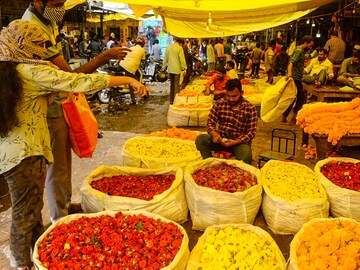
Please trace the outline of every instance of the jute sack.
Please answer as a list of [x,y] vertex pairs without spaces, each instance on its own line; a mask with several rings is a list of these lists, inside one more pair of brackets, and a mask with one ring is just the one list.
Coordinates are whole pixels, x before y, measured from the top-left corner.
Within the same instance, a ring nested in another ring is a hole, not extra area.
[[[83,181],[81,189],[81,198],[82,208],[85,212],[94,213],[106,210],[122,211],[143,210],[158,214],[168,219],[181,224],[187,220],[188,210],[185,194],[182,169],[171,167],[159,169],[145,169],[121,166],[101,166],[95,170],[87,177]],[[121,196],[116,196],[108,195],[91,187],[91,182],[106,177],[110,177],[118,175],[133,175],[137,176],[156,175],[168,175],[171,174],[175,175],[175,179],[170,188],[161,194],[154,196],[154,198],[148,201],[140,199]]]
[[358,163],[360,160],[342,157],[335,157],[331,158],[328,158],[324,160],[318,161],[314,169],[315,173],[319,175],[320,180],[326,191],[330,205],[330,211],[333,217],[343,217],[352,218],[359,222],[360,222],[360,192],[358,191],[342,188],[338,186],[333,183],[321,173],[321,167],[331,161],[338,162],[340,161],[345,162]]
[[256,168],[238,160],[228,160],[212,158],[207,159],[192,163],[187,166],[184,173],[186,197],[194,230],[203,230],[212,225],[216,225],[228,223],[253,223],[261,204],[262,196],[262,188],[260,184],[255,185],[244,191],[231,193],[200,186],[196,184],[192,176],[195,171],[199,169],[224,162],[230,165],[235,166],[250,172],[254,175],[258,177],[259,170]]

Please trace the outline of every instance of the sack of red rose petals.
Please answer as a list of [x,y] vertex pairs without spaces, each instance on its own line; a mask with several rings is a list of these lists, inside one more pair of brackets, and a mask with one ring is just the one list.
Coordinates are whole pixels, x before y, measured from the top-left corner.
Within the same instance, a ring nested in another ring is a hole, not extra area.
[[162,216],[178,223],[182,223],[187,220],[188,210],[185,194],[182,169],[173,167],[158,169],[149,169],[119,166],[101,166],[92,172],[83,182],[81,189],[81,199],[83,211],[92,213],[107,210],[121,211],[136,210],[145,210]]
[[229,160],[209,158],[204,160],[192,163],[186,167],[184,175],[186,196],[193,226],[192,229],[197,230],[203,230],[212,225],[216,225],[228,223],[253,223],[261,204],[262,196],[262,187],[257,181],[259,170],[256,168],[238,160]]
[[124,212],[105,211],[93,214],[76,214],[63,217],[50,226],[40,237],[35,244],[33,255],[33,259],[36,269],[40,270],[53,269],[125,269],[184,270],[190,254],[188,245],[189,241],[186,231],[183,227],[159,215],[144,211],[130,211]]
[[334,157],[318,161],[314,169],[315,173],[320,176],[320,180],[326,191],[330,202],[330,210],[333,217],[344,217],[353,218],[360,223],[360,160],[342,157]]

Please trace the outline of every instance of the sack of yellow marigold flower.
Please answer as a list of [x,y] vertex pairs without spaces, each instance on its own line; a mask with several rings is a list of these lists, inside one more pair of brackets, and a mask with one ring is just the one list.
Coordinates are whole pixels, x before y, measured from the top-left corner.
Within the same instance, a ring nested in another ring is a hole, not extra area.
[[258,181],[258,169],[241,161],[235,160],[228,160],[212,158],[207,159],[191,163],[186,167],[184,175],[186,197],[194,230],[205,230],[208,226],[229,223],[253,223],[261,204],[262,196],[262,188]]
[[190,162],[202,159],[200,152],[197,149],[193,141],[184,140],[172,138],[158,137],[152,137],[136,136],[126,141],[122,149],[123,165],[127,166],[143,168],[157,169],[165,167],[176,167],[185,168],[186,164]]
[[265,191],[262,204],[262,212],[269,227],[275,234],[295,234],[301,227],[306,222],[314,218],[319,218],[328,217],[329,213],[329,204],[324,187],[321,184],[318,176],[308,167],[295,162],[290,162],[270,160],[261,168],[260,177],[260,181]]
[[104,211],[96,214],[80,214],[70,215],[62,218],[48,228],[37,241],[34,248],[33,259],[37,270],[79,269],[126,269],[130,270],[141,269],[168,270],[177,269],[181,270],[185,269],[190,254],[188,246],[189,240],[185,228],[161,216],[145,211],[130,211],[126,212]]
[[167,124],[170,126],[186,126],[205,127],[207,122],[208,116],[210,112],[212,106],[212,102],[208,103],[184,104],[178,104],[170,105],[167,116]]
[[353,219],[352,218],[326,218],[314,219],[304,224],[300,231],[295,236],[290,245],[290,255],[287,270],[315,270],[319,269],[340,270],[354,270],[360,268],[360,259],[359,255],[360,245],[360,224]]
[[223,224],[208,227],[200,238],[191,252],[189,260],[186,269],[189,270],[196,270],[221,269],[225,270],[240,269],[244,269],[261,270],[265,269],[278,270],[286,270],[286,262],[279,248],[273,238],[265,231],[259,227],[248,224]]
[[215,96],[211,95],[206,96],[204,95],[205,85],[187,85],[186,87],[177,94],[175,95],[174,104],[185,104],[208,103],[212,103],[214,97]]
[[321,182],[327,193],[330,204],[330,211],[333,217],[346,217],[355,219],[356,221],[360,221],[360,160],[342,157],[334,157],[319,161],[316,165],[314,170],[316,174],[318,174]]
[[81,189],[81,199],[82,207],[85,212],[95,213],[105,210],[124,211],[139,210],[143,210],[158,214],[177,223],[182,223],[186,221],[188,216],[188,209],[185,194],[182,169],[173,167],[168,167],[160,169],[148,169],[120,166],[101,166],[95,170],[83,181]]

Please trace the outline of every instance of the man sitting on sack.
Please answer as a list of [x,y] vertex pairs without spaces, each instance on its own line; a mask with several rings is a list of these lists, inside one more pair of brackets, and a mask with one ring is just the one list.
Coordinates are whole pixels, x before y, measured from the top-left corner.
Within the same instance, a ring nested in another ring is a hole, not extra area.
[[245,163],[250,164],[252,160],[251,141],[255,137],[257,125],[257,113],[255,107],[242,97],[243,93],[241,83],[238,79],[232,79],[227,82],[225,87],[226,91],[226,99],[222,99],[217,101],[212,108],[209,114],[207,122],[207,130],[208,134],[202,134],[197,137],[195,143],[197,148],[204,159],[212,157],[212,151],[223,151],[232,152],[237,160],[243,160]]
[[327,54],[328,54],[326,49],[322,48],[318,50],[318,57],[311,60],[309,65],[304,69],[304,74],[302,81],[306,83],[313,84],[317,87],[319,87],[327,82],[327,80],[332,80],[334,76],[333,69],[333,65],[329,59],[327,58]]

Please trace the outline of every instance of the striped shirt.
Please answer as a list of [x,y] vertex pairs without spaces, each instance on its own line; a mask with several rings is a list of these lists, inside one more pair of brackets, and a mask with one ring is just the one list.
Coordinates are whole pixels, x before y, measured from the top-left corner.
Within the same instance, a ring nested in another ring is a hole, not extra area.
[[236,140],[240,139],[242,144],[243,143],[249,144],[255,136],[256,132],[257,124],[257,113],[255,107],[245,99],[242,99],[239,110],[233,110],[231,106],[227,101],[222,99],[217,102],[212,108],[209,115],[207,122],[207,130],[209,134],[213,131],[220,133],[221,137],[229,139]]
[[334,64],[341,64],[341,63],[344,59],[345,52],[346,46],[345,42],[341,39],[337,37],[331,37],[326,43],[324,47],[328,52],[328,59]]

